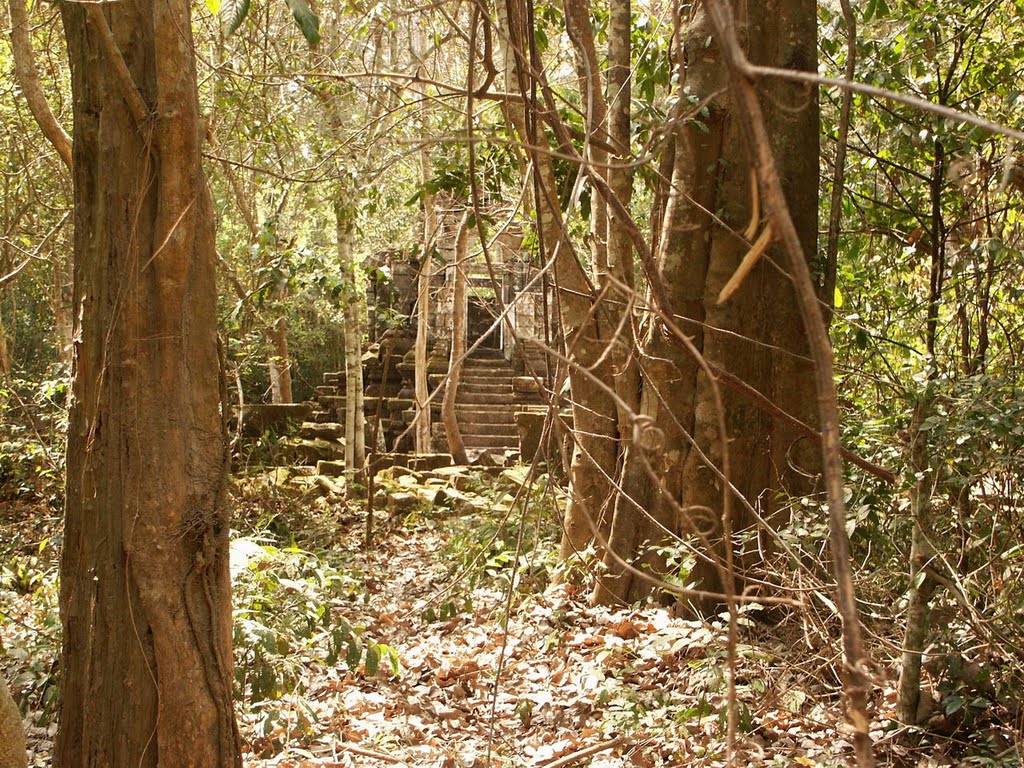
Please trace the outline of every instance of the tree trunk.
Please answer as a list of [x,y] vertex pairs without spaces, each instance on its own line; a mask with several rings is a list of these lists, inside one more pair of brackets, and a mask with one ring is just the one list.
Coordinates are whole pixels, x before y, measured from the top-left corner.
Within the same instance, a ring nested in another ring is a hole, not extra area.
[[287,319],[282,316],[273,323],[266,334],[270,353],[268,357],[272,402],[276,404],[285,404],[293,402],[291,371],[291,366],[288,348],[287,333]]
[[[421,259],[417,283],[417,320],[414,356],[415,433],[414,448],[415,452],[423,454],[431,452],[431,408],[429,404],[428,343],[430,312],[430,289],[432,262],[437,230],[437,218],[434,195],[424,191],[422,198],[424,215]],[[432,171],[429,148],[425,144],[420,151],[422,182],[425,188],[431,179]],[[428,99],[423,99],[421,128],[425,134],[429,124]]]
[[[608,186],[613,193],[628,211],[632,194],[632,172],[627,163],[631,156],[631,0],[611,0],[609,5],[608,60],[606,92],[608,131],[609,140],[618,156],[607,170]],[[632,243],[626,228],[610,216],[607,226],[608,267],[615,276],[627,285],[633,285]]]
[[20,711],[12,696],[5,680],[0,679],[0,765],[4,768],[27,768],[27,751],[25,734],[23,729]]
[[[607,106],[602,88],[600,64],[598,60],[588,0],[563,0],[563,5],[567,33],[575,51],[575,61],[586,122],[586,134],[584,148],[584,159],[592,164],[597,172],[605,175],[608,158]],[[594,192],[591,199],[591,243],[592,271],[596,279],[608,271],[608,251],[607,247],[608,229],[607,206],[602,196]]]
[[217,334],[213,209],[201,167],[201,134],[189,2],[124,0],[115,4],[61,4],[70,57],[74,98],[74,378],[68,442],[65,539],[61,557],[62,707],[54,760],[62,768],[85,766],[240,766],[240,742],[232,706],[231,610],[228,559],[228,514],[224,498],[228,464]]
[[468,457],[456,416],[456,401],[467,344],[467,302],[468,212],[460,222],[456,240],[454,267],[454,277],[452,307],[452,334],[449,367],[445,382],[445,388],[442,406],[441,416],[450,452],[457,464],[468,464]]
[[345,285],[344,296],[345,331],[344,336],[346,396],[345,405],[345,474],[348,488],[365,467],[365,414],[363,404],[362,344],[364,308],[362,281],[358,279],[353,249],[354,215],[350,199],[346,199],[343,189],[336,192],[335,204],[338,257]]
[[[719,304],[718,295],[751,247],[740,235],[755,216],[759,227],[766,217],[752,206],[751,150],[729,99],[725,69],[702,8],[697,8],[683,34],[687,87],[697,98],[710,100],[700,126],[689,120],[675,132],[673,176],[659,246],[658,272],[682,329],[707,360],[749,384],[786,411],[813,425],[815,397],[802,322],[791,282],[763,259],[730,300]],[[645,341],[645,374],[640,411],[652,427],[648,435],[658,450],[644,452],[642,467],[623,478],[634,520],[624,520],[618,555],[640,567],[660,568],[666,528],[695,538],[697,564],[689,577],[708,591],[723,591],[718,569],[722,559],[722,446],[719,438],[713,385],[686,351],[653,326]],[[817,472],[817,446],[803,439],[790,424],[773,420],[736,392],[723,391],[728,443],[735,470],[730,479],[737,492],[770,519],[785,501],[785,494],[800,494],[812,490],[802,472]],[[816,98],[803,87],[777,82],[761,84],[785,191],[806,253],[814,253],[817,221],[818,126]],[[745,5],[748,54],[753,62],[816,70],[815,5],[807,0]],[[615,588],[616,595],[632,600],[648,592],[648,586],[625,573]],[[756,535],[738,561],[749,567],[760,557]],[[736,520],[737,532],[755,524],[743,513]]]
[[[898,686],[897,712],[901,722],[916,725],[920,693],[920,672],[929,626],[929,603],[936,584],[927,574],[926,566],[935,554],[924,532],[935,481],[929,466],[928,432],[921,429],[932,408],[933,387],[939,373],[936,363],[936,352],[939,317],[945,278],[945,244],[946,232],[942,204],[943,185],[945,180],[945,153],[943,144],[937,140],[933,144],[934,152],[931,182],[931,245],[929,295],[925,327],[925,343],[928,354],[928,382],[923,401],[916,406],[911,427],[911,465],[918,479],[911,491],[911,505],[913,520],[910,560],[910,580],[902,662]],[[939,103],[946,101],[940,92]]]
[[[570,497],[565,519],[561,551],[566,559],[592,544],[595,523],[610,506],[613,488],[608,479],[615,474],[618,428],[615,404],[608,392],[613,386],[608,365],[596,365],[602,356],[608,332],[599,314],[591,312],[593,286],[579,262],[564,231],[555,175],[550,153],[539,148],[546,140],[542,127],[537,126],[531,131],[524,102],[510,101],[505,104],[505,114],[517,136],[526,148],[531,174],[535,176],[535,206],[544,259],[553,258],[556,296],[566,351],[572,361],[569,376],[575,440],[569,469]],[[500,0],[496,5],[507,90],[512,93],[529,93],[523,52],[529,50],[529,33],[526,29],[526,11],[520,0]]]
[[[632,196],[632,173],[628,165],[631,155],[631,0],[612,0],[609,9],[607,90],[609,142],[616,150],[617,157],[607,170],[608,188],[625,210],[629,210]],[[609,313],[618,330],[611,349],[618,414],[620,452],[618,481],[621,487],[634,489],[649,485],[645,470],[633,442],[634,418],[639,411],[641,387],[631,306],[625,303],[629,297],[616,291]],[[607,528],[608,552],[604,553],[604,569],[595,586],[593,602],[605,603],[627,597],[618,552],[633,552],[637,546],[635,538],[641,519],[648,516],[646,509],[639,508],[629,494],[618,493],[615,498],[614,510]],[[622,284],[631,288],[634,284],[633,247],[625,222],[618,221],[607,206],[608,271]]]
[[71,364],[71,358],[73,335],[73,323],[70,312],[70,259],[66,253],[53,254],[53,296],[52,303],[57,336],[57,348],[58,360],[62,363]]
[[925,533],[934,485],[934,475],[929,471],[928,434],[920,429],[931,409],[927,398],[916,407],[911,428],[911,465],[918,478],[910,492],[911,509],[913,526],[911,543],[908,597],[902,658],[897,689],[897,715],[902,724],[917,725],[920,700],[920,679],[923,653],[926,645],[929,626],[929,603],[936,586],[935,581],[928,576],[927,565],[935,553]]
[[7,339],[7,335],[3,323],[0,321],[0,380],[5,380],[9,377],[11,369],[11,361],[8,350]]

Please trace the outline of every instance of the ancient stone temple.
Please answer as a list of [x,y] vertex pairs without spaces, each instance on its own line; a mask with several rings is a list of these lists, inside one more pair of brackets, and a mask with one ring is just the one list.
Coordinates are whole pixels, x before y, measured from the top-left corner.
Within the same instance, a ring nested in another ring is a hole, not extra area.
[[[481,244],[474,226],[468,229],[468,257],[463,264],[467,280],[466,331],[468,352],[456,401],[456,415],[467,450],[476,455],[485,452],[510,455],[520,450],[520,430],[516,422],[544,411],[542,393],[549,382],[549,368],[544,349],[557,335],[551,288],[523,245],[523,233],[508,212],[488,212],[489,241]],[[370,341],[363,363],[368,451],[372,444],[375,453],[413,451],[414,392],[417,283],[422,262],[409,254],[388,251],[377,254],[376,275],[368,286]],[[439,228],[431,271],[430,321],[428,331],[428,373],[432,396],[433,451],[445,452],[449,449],[439,419],[442,391],[448,373],[454,311],[453,288],[457,266],[456,243],[465,208],[453,206],[438,211]],[[317,408],[312,418],[324,422],[341,422],[344,417],[344,373],[330,373],[317,390]]]

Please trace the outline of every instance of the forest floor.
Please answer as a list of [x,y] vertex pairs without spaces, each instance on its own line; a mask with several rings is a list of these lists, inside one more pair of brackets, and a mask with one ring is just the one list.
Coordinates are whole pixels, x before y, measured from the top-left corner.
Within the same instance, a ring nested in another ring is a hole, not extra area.
[[[524,516],[515,503],[516,481],[471,475],[458,491],[399,477],[386,478],[386,491],[407,505],[378,513],[371,547],[365,547],[366,505],[349,503],[304,479],[296,484],[266,475],[236,483],[236,530],[232,545],[239,720],[246,748],[245,767],[422,766],[426,768],[719,766],[726,764],[726,625],[722,617],[686,621],[661,605],[591,607],[586,592],[558,570],[549,494]],[[744,620],[737,652],[738,729],[735,765],[842,766],[851,764],[851,739],[843,716],[837,619],[805,612],[770,623]],[[7,554],[1,587],[3,668],[25,706],[33,766],[48,766],[55,719],[59,625],[56,608],[56,553],[60,539],[58,503],[0,501],[0,539]],[[910,730],[894,723],[894,661],[877,648],[878,678],[872,695],[872,734],[880,764],[897,766],[1020,765],[1020,709],[1013,703],[995,705],[968,720],[944,715],[940,696],[932,729]]]

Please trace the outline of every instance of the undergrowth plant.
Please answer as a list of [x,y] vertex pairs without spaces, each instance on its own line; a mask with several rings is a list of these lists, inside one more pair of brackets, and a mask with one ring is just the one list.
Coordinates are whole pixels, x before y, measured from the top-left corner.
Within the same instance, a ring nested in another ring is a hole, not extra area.
[[8,551],[4,553],[0,577],[0,621],[3,625],[2,652],[5,667],[9,667],[8,679],[19,698],[23,715],[32,709],[36,714],[35,724],[44,728],[56,722],[60,678],[57,661],[60,656],[61,629],[58,607],[58,570],[53,547],[48,539],[42,542],[29,554]]
[[354,673],[372,676],[383,668],[397,675],[400,671],[397,653],[389,646],[374,642],[365,636],[362,627],[352,626],[341,614],[341,607],[362,587],[355,578],[332,567],[315,554],[292,546],[280,548],[259,538],[239,538],[232,542],[232,564],[235,591],[234,638],[238,692],[253,707],[291,693],[302,694],[307,674],[312,668],[334,667],[341,661]]
[[461,606],[471,606],[469,593],[478,588],[511,590],[519,594],[528,594],[542,591],[550,583],[559,565],[557,548],[560,528],[552,509],[551,495],[544,482],[536,482],[515,495],[508,479],[478,488],[488,501],[475,515],[452,518],[446,522],[446,542],[442,554],[455,585],[453,593],[458,596],[443,604],[441,613],[428,613],[427,619],[444,618],[459,612]]

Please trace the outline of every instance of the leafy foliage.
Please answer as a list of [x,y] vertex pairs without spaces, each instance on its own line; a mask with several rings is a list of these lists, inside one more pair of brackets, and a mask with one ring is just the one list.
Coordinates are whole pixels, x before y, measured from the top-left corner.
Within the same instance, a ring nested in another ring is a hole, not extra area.
[[[229,35],[236,33],[246,19],[251,9],[251,0],[206,0],[207,9],[213,14],[223,19],[225,30]],[[296,23],[310,45],[316,45],[320,40],[320,23],[318,17],[304,0],[285,0],[292,13]]]
[[357,586],[355,579],[332,568],[314,554],[292,546],[281,549],[258,537],[236,539],[231,543],[236,604],[234,619],[236,657],[236,680],[242,694],[255,706],[291,693],[301,694],[310,665],[333,667],[341,660],[352,670],[371,676],[376,675],[383,661],[392,674],[399,674],[399,660],[394,648],[369,641],[360,627],[354,627],[338,614],[339,609]]

